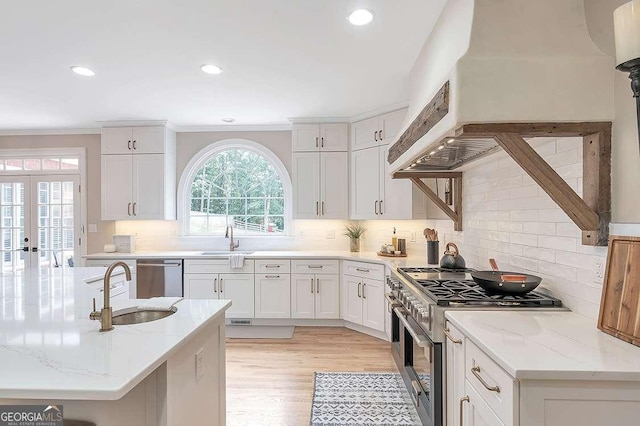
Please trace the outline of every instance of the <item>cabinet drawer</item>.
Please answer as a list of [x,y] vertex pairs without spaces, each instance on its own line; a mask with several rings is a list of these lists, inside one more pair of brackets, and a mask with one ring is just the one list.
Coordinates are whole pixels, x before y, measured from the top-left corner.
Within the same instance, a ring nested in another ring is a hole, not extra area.
[[384,281],[384,272],[385,268],[384,265],[360,262],[348,261],[343,261],[343,273],[354,276],[361,276],[359,277],[374,279],[372,280]]
[[193,273],[197,274],[200,273],[204,274],[215,273],[254,273],[254,260],[245,260],[244,268],[234,269],[230,269],[229,259],[186,259],[184,262],[184,274]]
[[292,273],[304,273],[327,274],[335,274],[339,273],[339,260],[321,259],[305,259],[303,260],[291,260],[291,267]]
[[261,259],[263,260],[255,260],[255,273],[290,273],[291,268],[291,264],[289,259],[271,259],[267,260]]
[[494,361],[481,350],[472,341],[466,340],[465,356],[465,378],[473,387],[494,412],[498,415],[503,422],[507,424],[513,424],[517,413],[517,405],[518,391],[517,382]]

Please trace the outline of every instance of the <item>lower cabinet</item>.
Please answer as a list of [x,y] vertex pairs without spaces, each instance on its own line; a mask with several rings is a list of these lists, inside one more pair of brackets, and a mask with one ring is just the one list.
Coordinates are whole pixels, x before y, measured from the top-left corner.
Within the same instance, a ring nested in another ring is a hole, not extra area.
[[202,274],[184,274],[184,279],[185,297],[193,299],[219,299],[232,300],[232,305],[226,313],[227,318],[254,318],[254,274],[214,273],[204,273]]
[[291,318],[291,274],[255,274],[255,318]]
[[495,413],[488,404],[468,381],[465,381],[465,396],[461,397],[458,401],[461,409],[459,410],[464,414],[461,422],[456,424],[472,426],[504,426],[505,424]]
[[[137,299],[137,284],[136,263],[135,259],[126,258],[124,259],[89,259],[85,260],[85,267],[109,267],[113,263],[118,261],[122,261],[126,263],[129,267],[131,272],[131,280],[128,285],[128,293],[127,298],[132,299]],[[118,270],[122,270],[119,267]]]
[[343,319],[358,324],[383,332],[385,331],[384,304],[384,285],[382,281],[347,275],[343,275],[342,287],[343,299]]
[[295,318],[340,319],[340,293],[339,276],[336,274],[291,274],[291,317]]

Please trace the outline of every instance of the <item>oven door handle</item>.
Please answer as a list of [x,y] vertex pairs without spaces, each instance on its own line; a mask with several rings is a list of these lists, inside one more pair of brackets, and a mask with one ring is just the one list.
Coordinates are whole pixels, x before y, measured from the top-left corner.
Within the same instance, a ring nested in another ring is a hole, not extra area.
[[409,313],[405,310],[397,307],[393,309],[405,328],[408,330],[414,341],[419,347],[426,348],[432,347],[433,345],[430,339],[426,336],[418,334],[409,323],[406,318]]

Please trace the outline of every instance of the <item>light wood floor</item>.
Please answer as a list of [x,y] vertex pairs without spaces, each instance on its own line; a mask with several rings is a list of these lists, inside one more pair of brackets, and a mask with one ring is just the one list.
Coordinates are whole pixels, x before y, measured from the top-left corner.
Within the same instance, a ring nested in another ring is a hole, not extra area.
[[309,424],[313,387],[314,372],[346,372],[359,371],[382,372],[397,372],[390,350],[390,343],[341,327],[296,327],[293,339],[227,339],[226,353],[227,361],[227,426],[252,425],[280,425],[303,426]]

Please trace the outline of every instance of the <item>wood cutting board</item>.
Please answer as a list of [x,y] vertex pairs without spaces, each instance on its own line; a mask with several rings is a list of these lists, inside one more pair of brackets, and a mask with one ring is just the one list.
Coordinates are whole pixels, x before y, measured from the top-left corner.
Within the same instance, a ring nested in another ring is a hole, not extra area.
[[609,240],[609,248],[598,322],[598,328],[604,332],[640,347],[640,237],[633,237],[611,236]]

